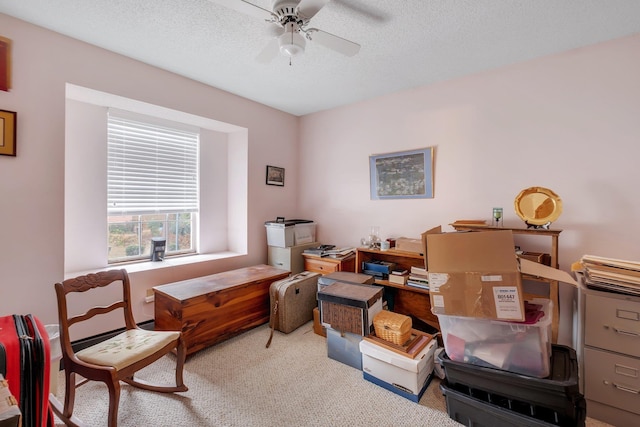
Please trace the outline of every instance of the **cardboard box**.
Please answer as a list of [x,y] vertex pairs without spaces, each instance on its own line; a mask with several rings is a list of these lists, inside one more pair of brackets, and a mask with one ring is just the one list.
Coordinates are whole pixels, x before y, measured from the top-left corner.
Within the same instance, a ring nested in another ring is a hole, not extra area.
[[362,370],[367,373],[387,383],[395,385],[398,388],[417,396],[422,389],[429,375],[432,374],[434,367],[434,353],[437,346],[437,340],[431,340],[427,345],[414,359],[397,353],[367,340],[363,339],[359,344],[360,351],[362,354]]
[[20,427],[22,424],[22,415],[17,401],[10,391],[8,385],[8,383],[0,373],[0,426],[5,427]]
[[426,235],[426,244],[429,249],[427,253],[429,270],[430,300],[433,314],[440,314],[510,321],[524,321],[524,305],[521,273],[532,275],[571,284],[577,286],[576,282],[568,273],[541,264],[517,257],[511,230],[487,231],[478,232],[432,233]]
[[323,325],[344,332],[349,332],[363,336],[369,335],[373,329],[373,317],[382,310],[382,300],[384,288],[380,286],[355,284],[356,283],[335,282],[325,287],[317,293],[319,298],[321,321]]
[[549,266],[551,265],[551,258],[550,254],[546,253],[534,252],[529,252],[526,251],[518,254],[521,259],[522,258]]
[[396,244],[395,249],[399,251],[411,252],[415,253],[422,254],[422,243],[421,239],[417,239],[402,237],[396,238]]
[[427,236],[431,234],[441,234],[442,230],[441,226],[437,226],[428,230],[421,234],[422,253],[424,257],[424,262],[425,270],[429,271],[428,270],[428,255],[427,240]]

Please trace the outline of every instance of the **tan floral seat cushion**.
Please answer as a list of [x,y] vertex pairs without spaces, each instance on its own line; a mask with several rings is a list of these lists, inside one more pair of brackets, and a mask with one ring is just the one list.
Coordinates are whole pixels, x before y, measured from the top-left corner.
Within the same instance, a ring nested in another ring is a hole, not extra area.
[[77,352],[76,355],[80,360],[90,363],[102,366],[111,366],[117,369],[121,369],[130,365],[152,354],[172,341],[178,338],[180,332],[172,331],[151,331],[140,329],[132,329],[124,332],[110,339]]

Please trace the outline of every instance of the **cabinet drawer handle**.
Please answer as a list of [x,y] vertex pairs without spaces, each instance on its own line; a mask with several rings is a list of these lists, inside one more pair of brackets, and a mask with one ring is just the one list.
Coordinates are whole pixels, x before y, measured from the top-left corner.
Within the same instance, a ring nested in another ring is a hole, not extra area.
[[613,382],[613,386],[619,390],[635,394],[640,394],[640,390],[638,390],[627,387],[614,383]]
[[622,330],[615,327],[612,327],[613,330],[617,333],[624,335],[636,337],[640,337],[640,333],[629,331]]

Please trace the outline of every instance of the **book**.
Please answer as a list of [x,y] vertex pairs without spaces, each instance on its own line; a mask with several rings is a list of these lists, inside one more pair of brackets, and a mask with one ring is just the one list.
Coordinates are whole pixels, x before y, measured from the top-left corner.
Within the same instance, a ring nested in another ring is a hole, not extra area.
[[409,286],[414,287],[425,290],[429,290],[429,285],[424,283],[407,280],[406,285]]
[[411,268],[411,274],[418,275],[428,276],[428,271],[424,268],[413,266]]
[[323,256],[324,253],[335,248],[335,245],[320,245],[320,246],[303,249],[303,253],[306,254],[318,256]]
[[408,275],[408,280],[415,282],[427,284],[429,283],[428,278],[427,276],[413,275],[409,274],[411,275]]
[[407,281],[408,277],[407,273],[402,275],[391,273],[388,277],[388,281],[392,283],[403,285],[405,285]]
[[408,270],[404,269],[395,269],[391,271],[391,274],[398,275],[404,275],[408,273]]
[[355,248],[351,247],[347,247],[343,248],[338,248],[325,250],[322,254],[322,256],[326,256],[334,258],[341,258],[349,255],[355,252]]

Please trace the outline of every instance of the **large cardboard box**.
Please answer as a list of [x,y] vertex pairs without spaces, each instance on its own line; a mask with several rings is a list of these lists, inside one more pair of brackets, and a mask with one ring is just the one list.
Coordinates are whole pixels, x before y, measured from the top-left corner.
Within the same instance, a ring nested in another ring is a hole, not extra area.
[[441,226],[437,226],[426,231],[421,234],[422,250],[421,252],[424,258],[424,262],[425,268],[427,271],[429,270],[428,265],[428,259],[427,236],[431,234],[441,234],[442,230]]
[[510,321],[524,321],[525,317],[521,273],[537,276],[578,286],[575,280],[566,272],[524,259],[517,258],[511,230],[487,231],[476,232],[434,233],[426,235],[431,307],[434,314],[440,314]]

